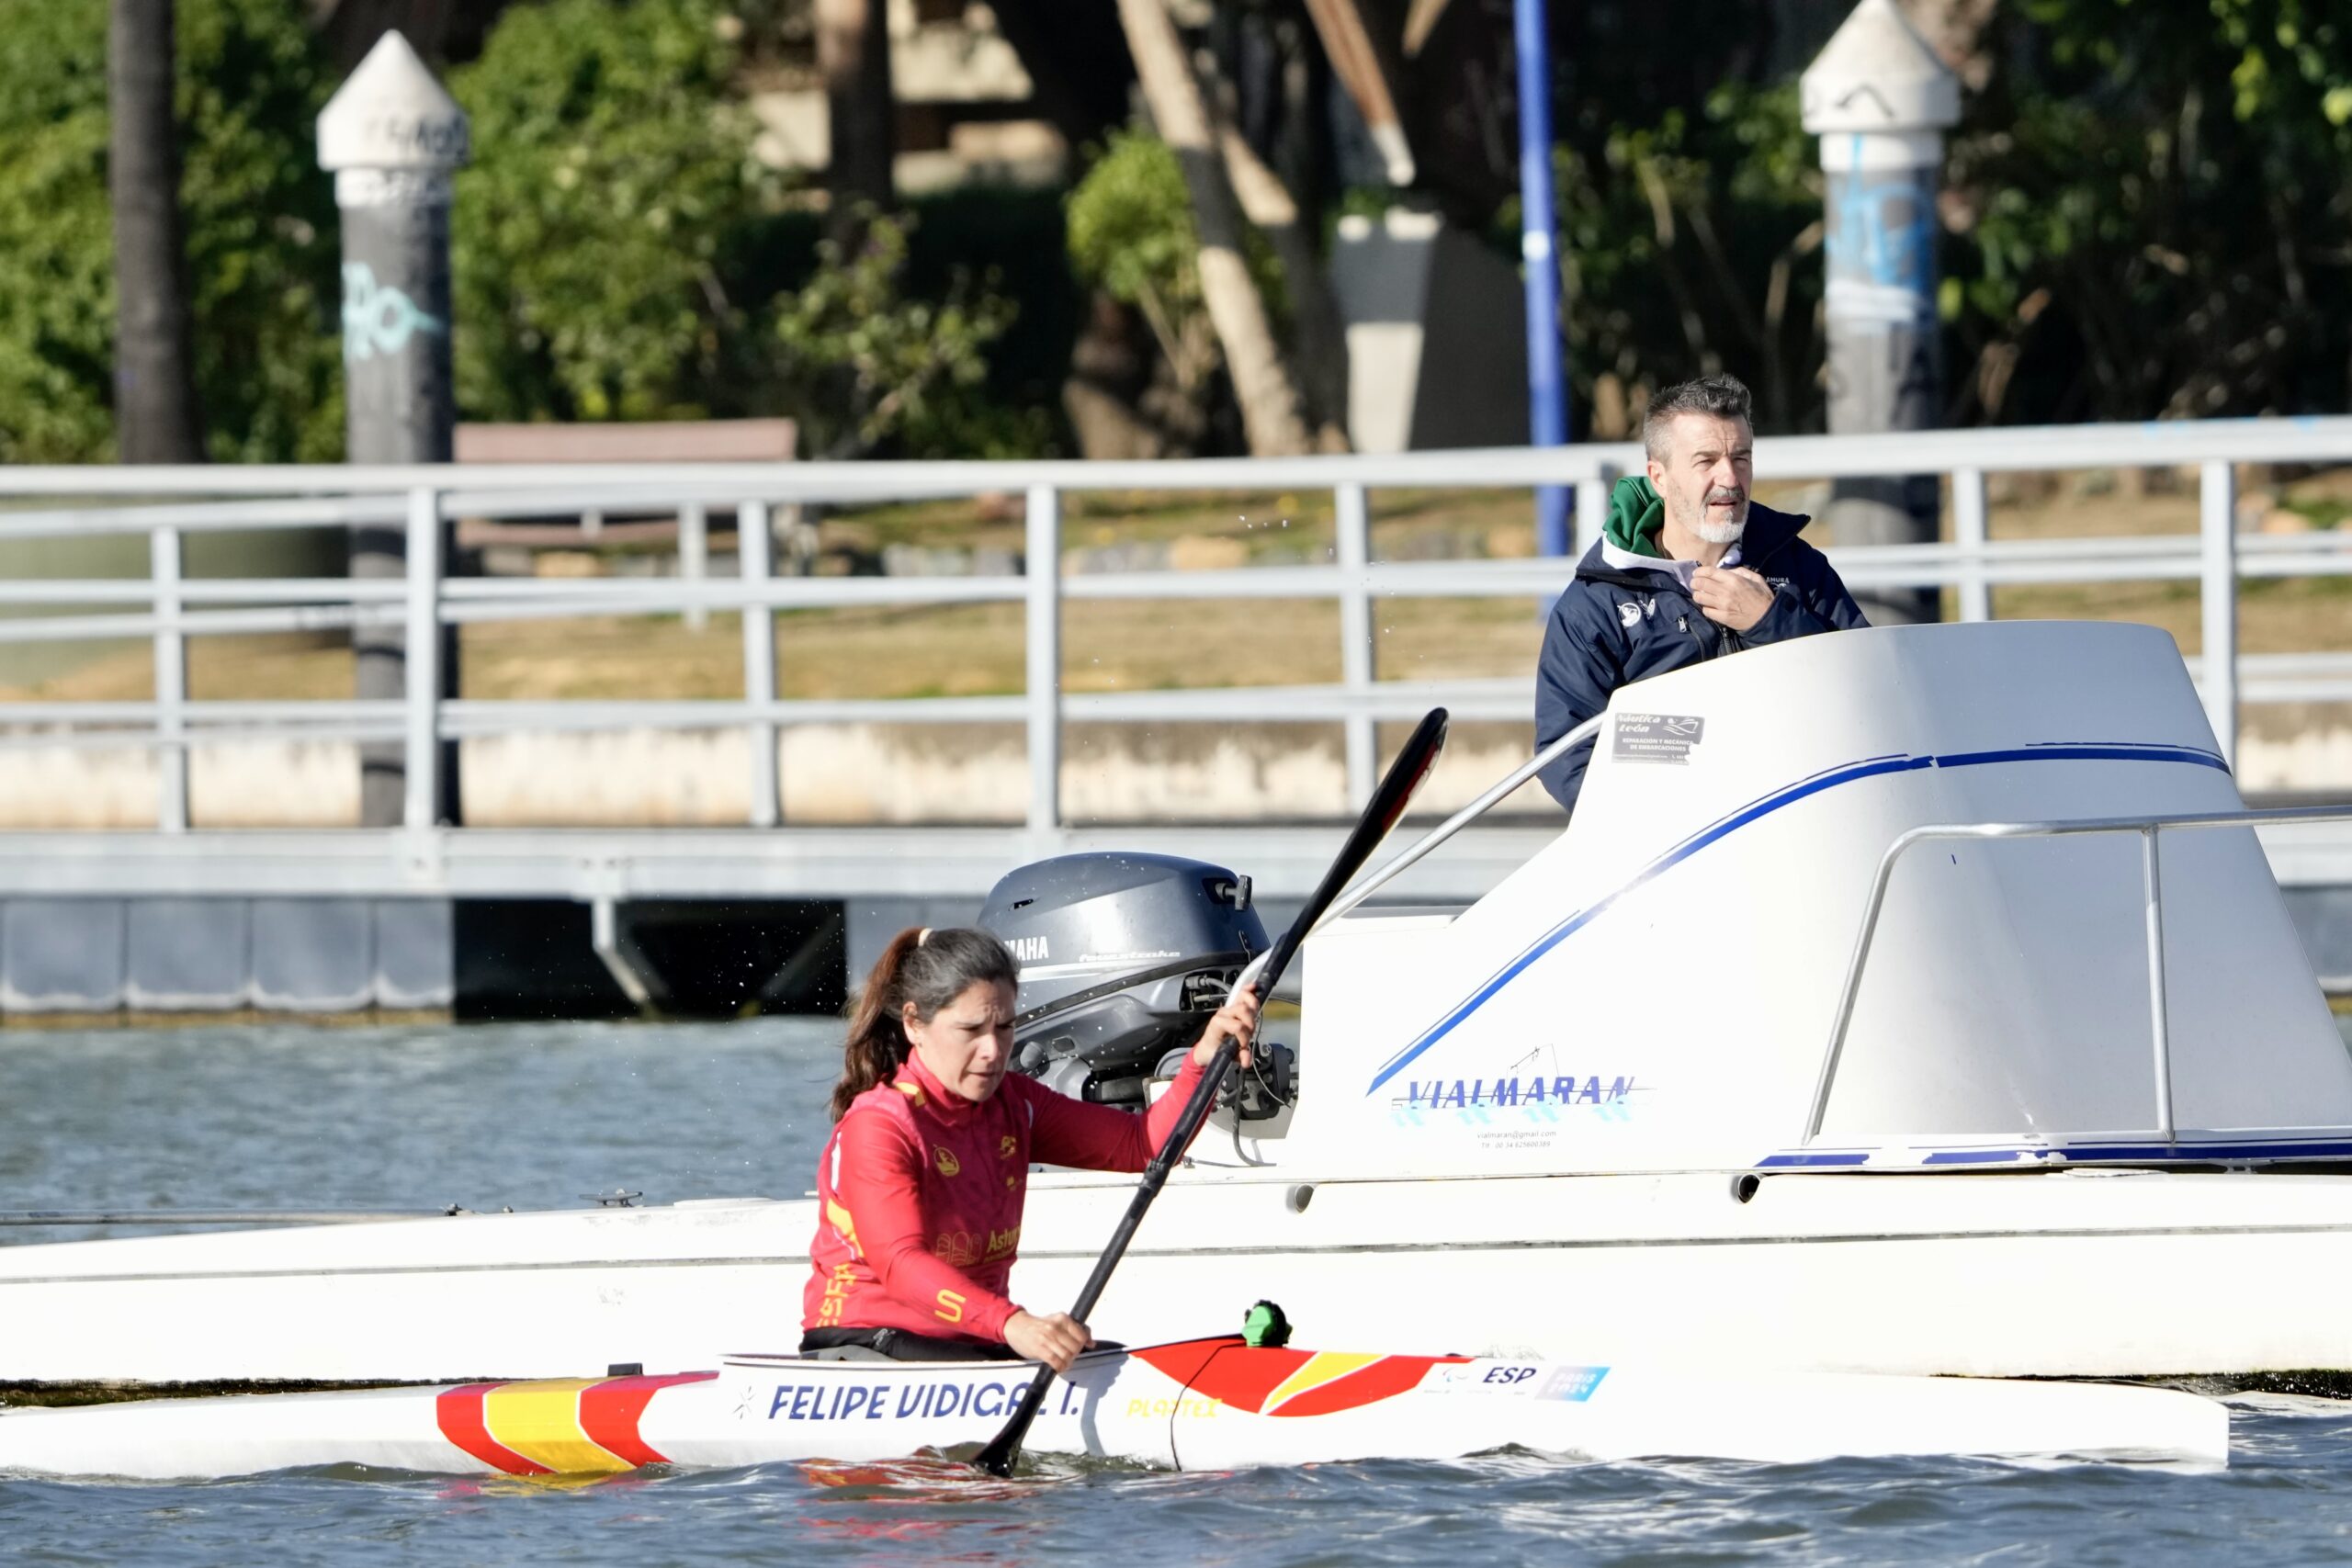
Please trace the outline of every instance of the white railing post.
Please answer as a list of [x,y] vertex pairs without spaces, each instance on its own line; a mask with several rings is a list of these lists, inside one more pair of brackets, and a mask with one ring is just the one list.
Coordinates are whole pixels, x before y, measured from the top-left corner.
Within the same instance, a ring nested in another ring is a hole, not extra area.
[[[679,570],[682,581],[697,585],[706,581],[708,573],[707,512],[704,502],[693,502],[683,504],[679,513]],[[699,632],[707,626],[707,609],[698,602],[688,605],[683,620],[687,630]]]
[[2238,739],[2237,576],[2235,532],[2236,489],[2233,467],[2229,461],[2210,461],[2202,465],[2200,480],[2202,697],[2223,759],[2233,767]]
[[[746,703],[762,708],[776,701],[776,677],[774,609],[765,604],[745,604],[741,616]],[[780,820],[780,785],[777,756],[778,728],[771,719],[754,716],[745,727],[751,763],[750,824],[756,828],[775,828]],[[764,502],[741,502],[738,511],[738,545],[741,579],[747,584],[765,584],[772,573],[772,539],[770,509]]]
[[1958,586],[1959,618],[1964,622],[1983,622],[1992,618],[1992,595],[1983,559],[1988,538],[1984,472],[1979,468],[1962,468],[1952,470],[1951,481],[1955,542],[1962,553]]
[[1027,746],[1031,777],[1028,825],[1035,831],[1050,834],[1059,827],[1060,715],[1061,677],[1059,609],[1060,512],[1057,491],[1043,484],[1027,491],[1025,536]]
[[151,562],[154,613],[160,623],[153,636],[153,681],[156,707],[157,766],[159,791],[156,825],[159,833],[181,833],[188,828],[188,753],[186,742],[184,705],[187,699],[186,637],[176,623],[184,606],[179,589],[182,577],[180,530],[164,525],[151,532]]
[[429,829],[437,825],[439,752],[441,529],[439,496],[428,488],[410,491],[406,525],[404,677],[405,708],[403,823],[409,830]]
[[1603,464],[1598,467],[1591,480],[1576,486],[1576,547],[1578,558],[1602,537],[1612,491],[1618,476],[1611,466]]
[[[1336,560],[1344,576],[1339,600],[1342,682],[1351,711],[1343,719],[1345,774],[1349,810],[1361,810],[1371,799],[1378,766],[1376,724],[1367,706],[1376,674],[1370,592],[1363,574],[1369,563],[1368,497],[1363,484],[1350,482],[1335,487]],[[1363,703],[1368,711],[1352,711]]]

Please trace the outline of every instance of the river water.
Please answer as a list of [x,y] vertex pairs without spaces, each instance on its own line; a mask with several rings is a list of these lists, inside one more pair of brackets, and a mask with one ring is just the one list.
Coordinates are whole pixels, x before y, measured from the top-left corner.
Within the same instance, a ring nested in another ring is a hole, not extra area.
[[[69,1563],[615,1563],[854,1560],[861,1563],[1209,1563],[1283,1568],[1364,1563],[1545,1562],[1620,1565],[1988,1562],[2007,1564],[2339,1563],[2352,1557],[2352,1404],[2261,1396],[2234,1402],[2235,1462],[2226,1471],[1942,1461],[1847,1461],[1795,1466],[1689,1462],[1597,1465],[1510,1454],[1455,1463],[1378,1463],[1184,1476],[1056,1464],[1012,1484],[927,1476],[894,1485],[829,1487],[791,1467],[632,1477],[578,1486],[289,1473],[244,1482],[135,1486],[0,1480],[0,1561]],[[824,1127],[820,1100],[837,1063],[838,1025],[785,1020],[703,1026],[582,1025],[322,1030],[297,1025],[0,1034],[0,1209],[561,1207],[619,1186],[650,1201],[806,1190]],[[0,1232],[0,1245],[58,1233]]]

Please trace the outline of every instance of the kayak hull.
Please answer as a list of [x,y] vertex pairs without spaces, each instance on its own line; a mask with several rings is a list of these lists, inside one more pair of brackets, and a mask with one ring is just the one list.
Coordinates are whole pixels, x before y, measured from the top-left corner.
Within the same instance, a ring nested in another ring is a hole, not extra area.
[[[1028,1450],[1189,1470],[1387,1459],[1445,1460],[1507,1447],[1599,1460],[1669,1456],[1792,1462],[1840,1456],[1979,1454],[2227,1462],[2228,1412],[2188,1393],[2143,1387],[1790,1372],[1744,1374],[1508,1359],[1277,1349],[1218,1337],[1087,1354],[1050,1391],[1028,1440]],[[0,1473],[155,1480],[230,1476],[332,1464],[423,1473],[546,1477],[620,1473],[649,1465],[735,1467],[792,1461],[872,1462],[977,1448],[997,1432],[1035,1374],[1028,1362],[899,1363],[741,1356],[710,1371],[300,1394],[267,1394],[0,1412]]]

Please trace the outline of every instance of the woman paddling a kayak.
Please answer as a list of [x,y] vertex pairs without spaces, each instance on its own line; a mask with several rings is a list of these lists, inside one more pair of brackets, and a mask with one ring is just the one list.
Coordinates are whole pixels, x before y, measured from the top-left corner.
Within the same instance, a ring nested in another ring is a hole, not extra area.
[[1259,1013],[1257,997],[1243,990],[1213,1018],[1171,1087],[1145,1115],[1068,1098],[1025,1077],[1010,1076],[1019,965],[1000,940],[978,929],[906,930],[889,943],[870,975],[848,1030],[843,1072],[830,1104],[836,1126],[820,1162],[812,1276],[805,1291],[803,1352],[911,1360],[1021,1357],[1064,1370],[1092,1340],[1085,1325],[1065,1313],[1030,1314],[1003,1294],[1018,1248],[1028,1168],[1033,1160],[1079,1168],[1139,1172],[1170,1134],[1204,1069],[1227,1036],[1239,1042],[1245,1067]]

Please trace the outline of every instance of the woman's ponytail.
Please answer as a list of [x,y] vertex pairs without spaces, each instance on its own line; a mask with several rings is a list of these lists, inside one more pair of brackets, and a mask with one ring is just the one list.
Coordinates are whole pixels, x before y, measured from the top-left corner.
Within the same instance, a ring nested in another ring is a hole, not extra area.
[[843,1073],[831,1094],[831,1120],[839,1122],[858,1096],[876,1086],[891,1081],[911,1049],[901,1021],[905,1007],[911,1002],[918,1017],[926,1022],[975,983],[1018,984],[1018,966],[1008,949],[991,932],[973,928],[906,928],[889,942],[876,963],[851,1014],[844,1049]]

